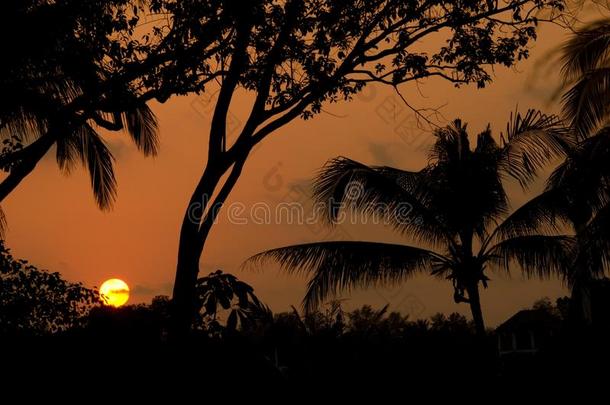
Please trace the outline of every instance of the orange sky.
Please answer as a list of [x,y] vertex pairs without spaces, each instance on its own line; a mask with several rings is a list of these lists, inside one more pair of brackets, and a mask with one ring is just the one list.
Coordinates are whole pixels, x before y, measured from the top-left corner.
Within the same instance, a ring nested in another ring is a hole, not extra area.
[[[132,303],[146,301],[156,294],[169,294],[174,275],[179,227],[188,198],[205,162],[209,118],[202,110],[201,101],[194,97],[171,98],[165,105],[153,104],[161,125],[161,152],[156,159],[143,159],[124,135],[112,134],[107,138],[117,159],[118,200],[112,212],[102,212],[96,209],[85,170],[77,170],[68,177],[59,172],[53,156],[47,156],[35,171],[3,204],[9,223],[7,241],[15,256],[26,258],[39,267],[61,272],[68,280],[80,280],[90,286],[99,286],[106,278],[119,277],[131,286]],[[241,202],[247,207],[259,201],[274,205],[281,201],[293,201],[299,189],[308,190],[307,183],[315,171],[329,159],[341,154],[369,164],[395,166],[407,169],[419,169],[425,162],[425,154],[415,146],[431,138],[424,134],[411,143],[397,135],[393,129],[403,116],[394,121],[378,113],[394,94],[390,90],[377,87],[350,103],[327,106],[324,113],[309,121],[295,121],[267,139],[251,158],[228,203]],[[470,123],[473,135],[490,122],[498,135],[516,105],[557,112],[557,105],[546,102],[557,81],[556,73],[536,69],[537,62],[546,59],[548,51],[565,38],[559,28],[547,27],[541,30],[530,60],[511,70],[496,68],[494,83],[484,90],[477,90],[474,86],[458,89],[439,80],[430,80],[420,87],[406,86],[403,93],[417,107],[433,107],[448,103],[441,111],[448,120],[459,117]],[[328,236],[304,225],[235,225],[222,214],[206,245],[201,274],[220,268],[234,273],[254,286],[257,294],[277,312],[299,304],[304,292],[304,280],[282,274],[273,266],[256,273],[238,271],[239,264],[249,256],[262,250],[289,244],[315,241]],[[427,316],[439,311],[468,313],[468,306],[453,304],[451,283],[422,276],[394,289],[361,291],[345,296],[347,308],[367,302],[378,307],[389,301],[391,309],[409,312],[414,316]],[[543,296],[554,298],[567,293],[557,281],[524,281],[516,271],[511,280],[492,273],[490,288],[482,293],[483,307],[488,323],[494,325]],[[392,232],[382,228],[357,226],[345,230],[352,239],[400,241]],[[239,119],[245,117],[247,102],[238,98],[231,112]],[[525,200],[523,195],[515,192],[515,207]]]

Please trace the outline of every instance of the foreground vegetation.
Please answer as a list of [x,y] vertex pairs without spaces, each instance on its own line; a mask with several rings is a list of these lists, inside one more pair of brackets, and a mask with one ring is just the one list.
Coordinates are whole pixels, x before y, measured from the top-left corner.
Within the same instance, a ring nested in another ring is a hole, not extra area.
[[[65,379],[91,389],[114,384],[122,378],[132,378],[160,384],[164,388],[206,382],[217,387],[239,384],[253,390],[252,394],[276,395],[314,384],[317,388],[339,392],[345,384],[362,386],[363,391],[376,391],[376,387],[435,379],[446,380],[448,386],[473,379],[489,386],[507,386],[518,381],[525,386],[548,379],[560,380],[585,378],[594,373],[594,366],[609,359],[607,340],[610,336],[610,280],[603,281],[594,296],[595,322],[587,329],[572,320],[570,298],[564,297],[553,303],[547,299],[536,302],[531,310],[552,326],[552,337],[534,354],[517,353],[500,355],[496,331],[490,329],[485,339],[477,335],[475,324],[459,314],[437,314],[427,319],[412,319],[387,307],[376,309],[366,305],[351,311],[344,311],[341,301],[331,301],[317,310],[302,315],[298,310],[275,314],[256,297],[252,288],[228,274],[217,271],[198,281],[199,315],[193,326],[194,333],[188,341],[172,341],[168,335],[170,320],[170,301],[168,297],[157,297],[149,304],[130,305],[119,308],[106,307],[88,299],[94,291],[84,293],[78,313],[58,300],[51,305],[35,295],[55,285],[55,297],[62,297],[80,285],[68,283],[46,272],[23,266],[14,271],[3,267],[2,274],[4,285],[14,277],[30,278],[31,282],[14,286],[11,298],[4,297],[0,304],[4,328],[0,337],[6,350],[3,370],[11,370],[7,381],[19,375],[16,369],[28,373],[30,381]],[[64,328],[44,328],[49,319],[62,319]],[[22,263],[11,258],[2,263],[9,264]],[[18,329],[6,330],[7,325],[20,325]],[[273,385],[271,394],[265,389]]]

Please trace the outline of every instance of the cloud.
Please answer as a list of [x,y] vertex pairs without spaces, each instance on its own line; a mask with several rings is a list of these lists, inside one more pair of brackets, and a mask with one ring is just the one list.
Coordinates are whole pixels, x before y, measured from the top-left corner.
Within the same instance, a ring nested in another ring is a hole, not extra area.
[[124,138],[126,135],[122,133],[113,133],[108,136],[104,137],[105,142],[113,155],[116,159],[124,159],[131,151],[130,145],[126,143]]
[[370,153],[373,157],[376,164],[381,164],[391,166],[397,166],[398,164],[395,158],[391,155],[390,150],[396,150],[397,143],[392,142],[383,144],[377,143],[368,143],[368,149]]
[[130,290],[122,288],[124,289],[113,289],[109,290],[110,293],[115,294],[129,294],[129,291]]
[[133,296],[148,296],[165,295],[169,295],[171,292],[173,284],[169,282],[155,286],[145,285],[138,284],[133,287],[129,293]]

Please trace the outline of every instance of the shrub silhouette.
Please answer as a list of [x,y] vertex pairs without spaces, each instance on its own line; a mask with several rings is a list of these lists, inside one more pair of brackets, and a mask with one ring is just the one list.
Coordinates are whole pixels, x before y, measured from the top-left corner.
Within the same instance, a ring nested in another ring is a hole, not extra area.
[[4,241],[0,241],[0,336],[37,336],[66,331],[70,329],[84,326],[85,317],[98,300],[98,295],[96,291],[85,287],[80,283],[71,283],[61,278],[60,274],[38,269],[24,260],[15,259],[9,249],[5,247]]

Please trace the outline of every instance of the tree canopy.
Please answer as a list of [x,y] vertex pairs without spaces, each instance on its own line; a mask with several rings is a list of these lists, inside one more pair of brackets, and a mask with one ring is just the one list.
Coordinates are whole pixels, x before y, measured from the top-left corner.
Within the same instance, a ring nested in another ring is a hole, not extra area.
[[82,1],[66,0],[7,1],[3,6],[4,15],[14,23],[3,26],[0,32],[5,53],[5,62],[0,69],[0,88],[3,94],[0,118],[0,136],[5,142],[0,158],[0,168],[9,174],[0,184],[0,201],[16,188],[50,149],[55,144],[57,161],[61,169],[68,172],[80,161],[88,169],[97,204],[103,208],[109,208],[116,195],[116,182],[113,169],[114,157],[100,134],[100,129],[115,131],[125,129],[139,149],[146,155],[156,155],[158,145],[156,118],[145,102],[153,96],[140,93],[138,83],[145,66],[137,57],[146,59],[154,53],[154,46],[138,37],[135,32],[142,6],[130,0],[86,0]]

